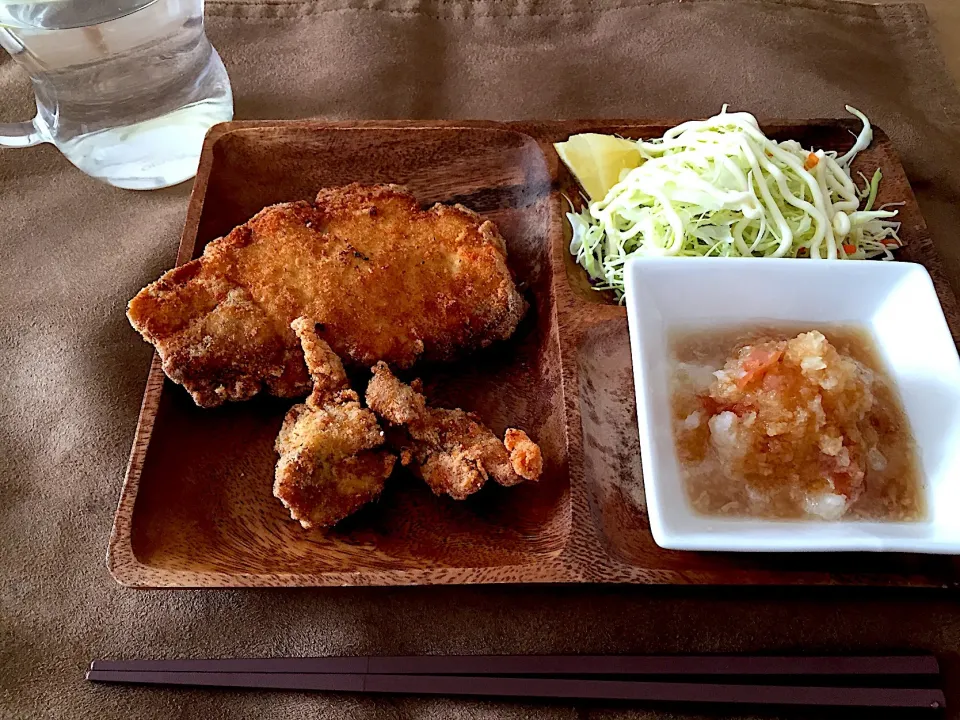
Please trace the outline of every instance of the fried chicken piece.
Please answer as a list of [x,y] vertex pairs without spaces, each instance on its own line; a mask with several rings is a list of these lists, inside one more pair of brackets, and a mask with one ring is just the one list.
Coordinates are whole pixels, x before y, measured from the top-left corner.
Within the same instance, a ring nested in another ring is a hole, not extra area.
[[157,349],[167,376],[187,389],[198,405],[212,407],[230,400],[245,400],[265,389],[278,397],[300,397],[311,390],[300,346],[289,324],[303,315],[317,321],[319,334],[348,365],[367,367],[382,359],[399,368],[409,368],[418,358],[444,362],[512,335],[527,307],[507,268],[505,244],[495,225],[462,206],[437,205],[424,212],[413,196],[392,185],[364,186],[354,185],[320,191],[314,204],[303,201],[269,206],[226,236],[208,243],[201,257],[169,271],[130,300],[127,313],[130,323]]
[[510,453],[511,464],[516,473],[526,480],[537,480],[542,472],[542,454],[539,446],[535,443],[521,430],[510,428],[505,431],[504,443],[506,450]]
[[386,363],[380,362],[373,367],[373,375],[366,392],[367,406],[392,425],[387,432],[388,443],[399,451],[402,465],[409,465],[431,488],[436,495],[447,494],[455,499],[462,500],[479,490],[489,477],[505,487],[527,480],[537,481],[542,471],[541,449],[521,430],[511,429],[506,430],[506,446],[475,415],[459,410],[428,407],[419,380],[407,386],[395,377]]
[[318,338],[312,321],[302,317],[290,324],[301,343],[307,366],[314,381],[313,391],[304,404],[295,405],[287,413],[275,445],[280,456],[276,469],[273,493],[305,529],[331,526],[378,497],[393,468],[396,457],[382,448],[384,435],[373,413],[360,406],[358,395],[351,389],[342,363],[326,342]]

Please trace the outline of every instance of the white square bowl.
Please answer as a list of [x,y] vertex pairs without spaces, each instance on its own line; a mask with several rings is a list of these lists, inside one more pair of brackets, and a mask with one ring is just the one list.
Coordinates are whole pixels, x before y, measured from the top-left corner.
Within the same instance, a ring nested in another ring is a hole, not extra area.
[[[637,258],[628,262],[625,269],[626,297],[637,404],[644,485],[652,534],[657,544],[666,549],[709,551],[887,551],[960,554],[960,360],[928,272],[920,265],[900,262],[775,259]],[[898,391],[917,444],[927,506],[926,518],[920,522],[836,521],[787,521],[709,516],[694,511],[683,488],[671,425],[669,335],[677,330],[777,324],[794,325],[854,325],[867,329]]]

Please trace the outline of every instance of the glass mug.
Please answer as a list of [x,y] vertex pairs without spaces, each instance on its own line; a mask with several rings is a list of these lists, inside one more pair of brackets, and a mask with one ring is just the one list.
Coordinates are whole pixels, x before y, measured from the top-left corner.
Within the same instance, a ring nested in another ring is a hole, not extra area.
[[29,122],[0,124],[0,146],[26,147],[45,142],[54,143],[72,164],[91,176],[121,188],[152,189],[176,184],[195,176],[204,134],[214,124],[232,119],[233,103],[229,80],[221,60],[203,32],[203,0],[0,0],[0,43],[29,74],[36,95],[37,115]]

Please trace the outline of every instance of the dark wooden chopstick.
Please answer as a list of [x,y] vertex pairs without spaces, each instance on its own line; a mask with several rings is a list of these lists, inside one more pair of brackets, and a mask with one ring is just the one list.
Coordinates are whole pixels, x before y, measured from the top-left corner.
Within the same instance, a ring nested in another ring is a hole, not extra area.
[[370,657],[250,658],[147,660],[97,660],[91,663],[91,671],[118,671],[291,673],[429,675],[466,675],[587,676],[591,675],[674,676],[939,676],[939,661],[932,655],[791,657],[787,656],[585,656],[581,655],[557,656],[429,656]]
[[[934,709],[945,707],[944,694],[936,687],[940,665],[931,655],[790,657],[786,656],[709,656],[454,656],[354,657],[140,660],[97,660],[92,663],[86,679],[97,682],[369,693],[620,700],[695,703]],[[744,678],[766,678],[758,683],[743,682]]]
[[264,689],[459,696],[612,700],[726,704],[933,709],[945,707],[944,693],[937,689],[873,687],[823,687],[725,684],[686,682],[647,682],[575,678],[513,677],[447,675],[412,675],[345,673],[292,673],[128,671],[90,669],[87,680],[100,682]]

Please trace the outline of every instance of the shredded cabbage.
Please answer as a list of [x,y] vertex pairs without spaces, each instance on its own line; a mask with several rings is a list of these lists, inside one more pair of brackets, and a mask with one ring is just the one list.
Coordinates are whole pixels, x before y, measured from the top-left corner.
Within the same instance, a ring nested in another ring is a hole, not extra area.
[[798,257],[840,259],[892,258],[891,249],[900,246],[895,210],[873,209],[881,176],[879,169],[861,191],[852,179],[850,166],[857,154],[872,142],[872,128],[866,116],[848,105],[847,109],[864,123],[851,150],[842,156],[832,151],[809,151],[795,141],[773,142],[762,133],[754,116],[746,112],[728,113],[725,105],[719,114],[706,120],[686,122],[667,131],[662,138],[636,142],[643,159],[638,168],[626,171],[603,199],[567,215],[574,235],[569,249],[600,290],[612,290],[623,301],[623,267],[627,258],[635,255],[749,257]]

